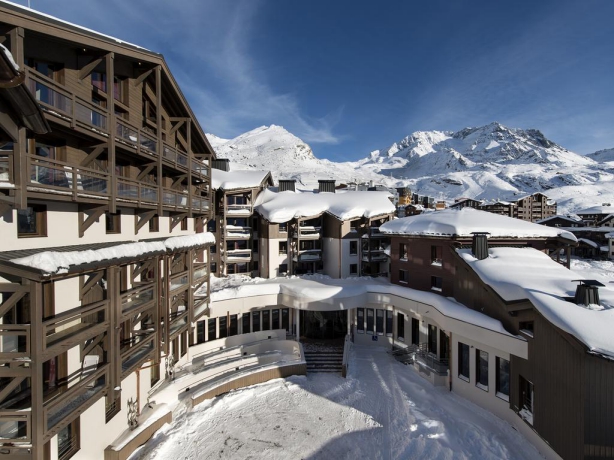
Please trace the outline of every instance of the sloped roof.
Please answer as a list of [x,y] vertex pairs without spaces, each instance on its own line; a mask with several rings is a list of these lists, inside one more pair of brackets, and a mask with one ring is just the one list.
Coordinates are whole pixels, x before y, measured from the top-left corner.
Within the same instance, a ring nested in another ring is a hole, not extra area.
[[218,169],[212,168],[211,171],[211,185],[212,189],[218,190],[218,189],[227,191],[252,188],[256,188],[267,183],[271,185],[273,184],[270,171],[252,170],[222,171]]

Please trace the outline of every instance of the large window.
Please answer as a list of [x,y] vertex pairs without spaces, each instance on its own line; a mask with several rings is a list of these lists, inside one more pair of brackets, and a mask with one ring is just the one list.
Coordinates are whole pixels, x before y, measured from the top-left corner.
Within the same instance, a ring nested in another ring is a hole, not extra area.
[[458,343],[458,376],[462,379],[468,381],[470,380],[470,356],[469,345],[459,342]]
[[419,320],[413,317],[411,323],[412,327],[412,331],[411,343],[414,345],[420,345],[420,341]]
[[364,308],[357,308],[357,321],[356,319],[357,327],[357,332],[360,333],[364,333]]
[[270,310],[264,310],[262,313],[262,329],[263,331],[270,330]]
[[431,353],[436,354],[437,352],[437,327],[430,324],[428,326],[428,352]]
[[367,317],[367,334],[373,334],[374,332],[374,309],[366,309]]
[[244,334],[249,333],[251,332],[250,321],[250,314],[248,313],[243,313],[242,316],[242,333]]
[[280,310],[278,309],[273,309],[272,312],[272,330],[276,330],[280,328]]
[[392,336],[393,326],[393,312],[390,310],[386,310],[386,335],[388,336]]
[[476,349],[476,386],[488,392],[488,353],[484,351]]
[[431,247],[431,264],[441,266],[442,264],[442,248],[443,247],[434,245],[432,246]]
[[66,460],[73,456],[80,448],[79,431],[80,419],[78,418],[58,432],[57,440],[58,444],[58,460]]
[[438,292],[442,292],[442,277],[435,276],[431,276],[431,290]]
[[285,223],[280,223],[279,226],[279,232],[287,232],[287,222]]
[[205,321],[198,321],[197,324],[197,339],[196,343],[198,344],[206,342],[205,341]]
[[233,336],[238,334],[238,322],[237,315],[230,315],[230,321],[228,331],[229,336]]
[[358,253],[358,242],[356,241],[350,241],[349,246],[349,251],[350,255],[357,255]]
[[404,324],[405,320],[404,316],[406,316],[402,313],[398,312],[397,315],[397,339],[401,341],[404,341]]
[[377,309],[376,312],[376,331],[378,335],[383,335],[384,331],[384,314],[385,310]]
[[117,234],[121,233],[121,214],[119,210],[115,213],[108,213],[110,212],[105,213],[106,227],[106,234]]
[[501,398],[509,402],[510,376],[510,362],[507,360],[496,356],[496,396]]
[[43,237],[47,235],[46,214],[46,206],[40,205],[32,205],[17,211],[18,236],[19,238],[32,237]]
[[279,241],[279,255],[283,255],[287,254],[287,241]]
[[209,318],[208,321],[208,339],[209,341],[218,339],[217,338],[216,331],[216,318]]
[[260,330],[260,312],[258,311],[254,311],[256,312],[252,312],[252,320],[253,332],[259,332]]
[[406,270],[401,270],[403,269],[399,270],[399,282],[402,283],[407,284],[408,280],[408,271]]
[[227,318],[226,316],[223,316],[219,317],[219,338],[224,338],[228,336],[227,322]]

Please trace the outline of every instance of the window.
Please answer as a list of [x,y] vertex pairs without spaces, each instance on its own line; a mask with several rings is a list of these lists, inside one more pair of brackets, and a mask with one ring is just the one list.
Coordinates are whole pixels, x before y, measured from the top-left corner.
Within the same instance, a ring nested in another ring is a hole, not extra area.
[[401,341],[404,341],[404,320],[405,322],[404,314],[399,312],[398,314],[397,312],[397,339]]
[[216,220],[214,219],[212,219],[207,222],[207,231],[210,232],[215,233],[216,231]]
[[212,245],[211,247],[210,245],[210,254],[216,254],[216,245]]
[[399,258],[402,260],[407,260],[408,258],[407,244],[403,243],[400,243],[399,248]]
[[279,232],[287,232],[287,223],[280,223],[279,226]]
[[470,358],[469,345],[463,344],[465,343],[458,342],[458,376],[462,379],[468,381],[470,380],[470,362]]
[[285,308],[281,310],[282,320],[282,328],[289,332],[289,309],[287,308]]
[[407,284],[408,280],[408,271],[406,270],[399,270],[399,282],[405,284]]
[[46,213],[46,206],[40,205],[32,205],[17,211],[18,236],[19,238],[32,237],[42,237],[47,236]]
[[384,331],[384,310],[378,309],[376,311],[376,331],[378,335],[383,335]]
[[249,333],[251,332],[250,323],[250,314],[248,313],[243,313],[242,316],[242,333],[244,334]]
[[197,332],[196,342],[197,344],[204,343],[205,341],[205,321],[198,321],[197,323],[196,334]]
[[257,254],[259,249],[258,241],[257,240],[253,242],[252,252],[255,254]]
[[215,262],[211,262],[210,265],[210,269],[211,273],[216,273],[217,271],[217,263]]
[[434,265],[441,266],[442,264],[442,247],[440,246],[431,246],[431,264]]
[[272,312],[272,330],[276,330],[280,328],[280,310],[278,309],[273,309]]
[[431,290],[439,292],[443,291],[442,290],[442,277],[432,276],[431,277]]
[[288,271],[288,267],[287,264],[280,264],[278,270],[278,274],[281,275],[286,275]]
[[209,318],[208,321],[208,339],[209,341],[214,340],[216,340],[216,318]]
[[279,244],[279,255],[283,255],[287,254],[287,241],[280,241]]
[[388,336],[392,336],[393,326],[393,312],[390,310],[386,310],[386,335]]
[[431,353],[436,354],[437,352],[437,327],[430,324],[428,326],[428,352]]
[[116,415],[121,411],[121,393],[117,392],[115,397],[108,393],[105,399],[105,423],[110,422],[114,417]]
[[259,332],[260,330],[260,312],[258,311],[254,312],[252,312],[252,316],[253,332]]
[[414,345],[419,345],[420,343],[420,337],[419,320],[415,318],[412,318],[412,324],[411,322],[412,328],[412,336],[411,338],[412,342],[410,342]]
[[534,322],[532,321],[522,321],[520,322],[519,323],[519,327],[520,331],[529,336],[532,337],[534,336]]
[[367,334],[373,334],[374,332],[374,310],[372,309],[368,309],[366,310],[367,314]]
[[121,212],[117,211],[116,213],[108,213],[110,212],[105,213],[106,225],[106,234],[117,234],[121,233]]
[[360,226],[360,220],[350,221],[350,231],[353,232],[357,232]]
[[252,270],[257,271],[259,269],[259,265],[258,261],[253,261],[252,264]]
[[59,431],[57,438],[58,446],[58,460],[66,460],[73,456],[80,448],[79,435],[80,419],[78,418]]
[[358,274],[358,264],[350,264],[349,270],[350,274],[350,275],[354,275]]
[[484,351],[476,349],[476,386],[488,392],[488,353]]
[[533,416],[534,394],[534,385],[530,381],[526,380],[523,376],[519,376],[520,407],[519,415],[529,424],[533,425]]
[[230,315],[230,321],[228,330],[228,334],[229,336],[233,336],[238,334],[238,322],[237,315]]
[[262,313],[262,329],[263,331],[270,330],[270,310],[264,310]]
[[228,335],[227,322],[227,318],[226,316],[223,316],[219,317],[219,338],[226,338]]
[[181,230],[183,231],[187,231],[188,229],[188,219],[189,218],[185,217],[181,220]]
[[159,219],[158,215],[154,215],[149,221],[149,232],[153,233],[154,232],[159,232]]
[[510,375],[509,370],[510,362],[507,360],[496,356],[496,396],[509,402],[509,395]]
[[254,217],[252,221],[252,228],[254,232],[258,231],[258,218]]
[[358,241],[350,241],[349,246],[349,251],[350,255],[357,255],[358,253]]
[[357,308],[357,332],[360,333],[364,333],[364,308]]

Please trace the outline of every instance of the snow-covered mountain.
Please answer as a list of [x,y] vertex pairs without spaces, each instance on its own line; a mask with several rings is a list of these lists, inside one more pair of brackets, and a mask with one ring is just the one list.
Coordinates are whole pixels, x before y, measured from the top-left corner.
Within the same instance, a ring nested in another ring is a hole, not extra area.
[[466,128],[457,132],[425,131],[416,132],[385,148],[371,152],[365,159],[354,162],[335,162],[317,159],[307,144],[280,126],[261,127],[230,140],[207,135],[219,157],[231,159],[235,168],[267,169],[273,171],[274,178],[294,178],[306,187],[317,186],[317,179],[333,178],[340,182],[371,180],[389,186],[409,185],[419,193],[450,201],[461,196],[483,199],[512,199],[541,190],[557,201],[561,212],[571,212],[575,209],[614,200],[614,163],[614,149],[600,151],[583,157],[549,140],[537,129],[512,129],[495,122],[478,128]]

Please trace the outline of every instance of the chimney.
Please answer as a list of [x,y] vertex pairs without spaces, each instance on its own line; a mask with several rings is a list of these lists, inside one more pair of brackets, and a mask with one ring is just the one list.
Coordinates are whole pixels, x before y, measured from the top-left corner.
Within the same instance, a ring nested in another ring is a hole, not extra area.
[[286,179],[284,180],[280,179],[279,182],[279,186],[278,191],[280,192],[287,191],[291,191],[295,192],[296,191],[295,186],[296,180],[294,179]]
[[224,159],[216,158],[218,159],[213,159],[211,165],[213,169],[216,169],[228,172],[229,171],[230,171],[229,159]]
[[472,252],[476,259],[481,260],[488,258],[488,232],[472,232],[473,237],[472,244]]
[[319,192],[326,192],[335,193],[335,180],[318,180],[319,186]]
[[595,280],[572,280],[579,282],[579,284],[576,289],[574,300],[576,304],[585,306],[592,305],[600,305],[600,302],[598,290],[600,286],[603,287],[605,285]]

